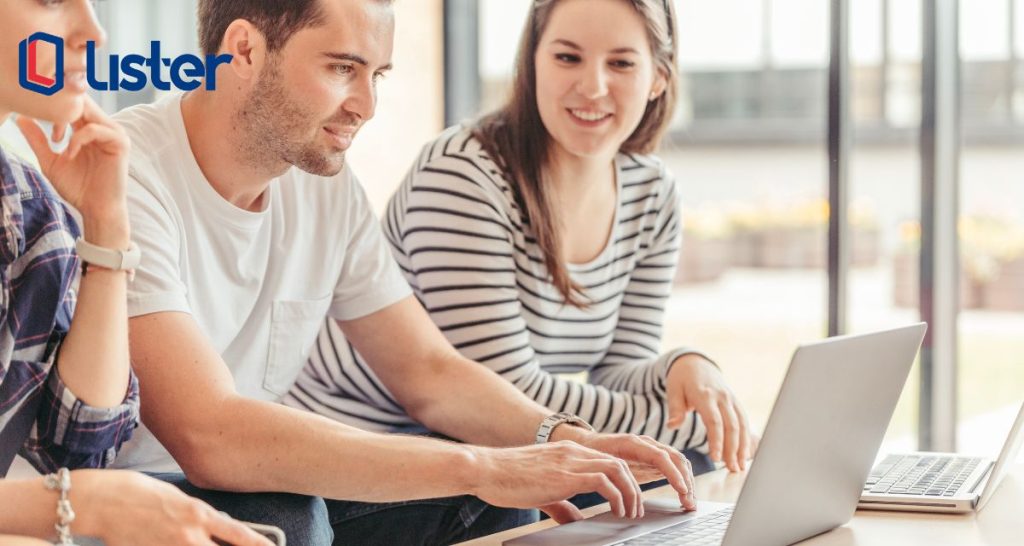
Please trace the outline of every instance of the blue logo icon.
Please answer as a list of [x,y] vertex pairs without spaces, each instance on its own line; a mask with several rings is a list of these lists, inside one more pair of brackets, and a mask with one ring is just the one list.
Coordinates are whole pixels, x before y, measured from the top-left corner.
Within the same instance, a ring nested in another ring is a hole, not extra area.
[[[149,58],[136,53],[122,56],[114,54],[109,56],[107,79],[103,81],[97,74],[96,42],[91,41],[86,43],[86,78],[89,87],[97,91],[140,91],[150,84],[162,91],[174,89],[189,91],[196,89],[205,84],[207,90],[216,90],[216,70],[220,65],[230,63],[234,57],[228,54],[199,56],[186,53],[173,59],[161,57],[160,41],[151,41]],[[41,32],[36,32],[20,43],[19,53],[20,71],[20,83],[23,88],[48,96],[55,94],[64,87],[64,40],[60,37]],[[54,56],[56,61],[55,74],[52,78],[41,73],[38,64],[38,49],[41,44],[51,45],[57,49]]]
[[[19,79],[21,87],[49,97],[60,91],[64,86],[64,40],[60,37],[37,31],[19,44]],[[55,47],[55,72],[53,78],[39,72],[42,68],[38,66],[39,48],[49,46]]]

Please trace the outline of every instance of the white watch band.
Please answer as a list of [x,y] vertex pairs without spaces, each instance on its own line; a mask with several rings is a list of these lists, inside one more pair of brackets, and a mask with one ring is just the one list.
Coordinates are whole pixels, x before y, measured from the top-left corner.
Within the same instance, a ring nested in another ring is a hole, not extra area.
[[583,419],[575,415],[565,412],[561,412],[549,416],[544,419],[537,430],[536,437],[536,443],[539,444],[547,443],[550,439],[551,434],[556,427],[562,424],[568,424],[580,427],[590,431],[594,431],[593,427]]
[[131,243],[127,250],[111,249],[90,244],[82,238],[78,238],[76,242],[76,252],[83,261],[89,264],[116,271],[131,271],[138,267],[141,259],[141,251],[135,243]]

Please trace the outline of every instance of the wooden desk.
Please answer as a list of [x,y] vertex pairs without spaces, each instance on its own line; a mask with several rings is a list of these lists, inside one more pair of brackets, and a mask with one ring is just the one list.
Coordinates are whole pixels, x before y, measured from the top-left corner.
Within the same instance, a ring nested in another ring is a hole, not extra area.
[[[993,499],[980,514],[954,515],[868,511],[858,510],[850,522],[830,532],[799,543],[808,546],[1003,546],[1024,545],[1024,464],[1015,468],[1005,479]],[[723,470],[696,477],[696,489],[699,500],[735,502],[746,474],[729,474]],[[542,522],[467,542],[462,546],[500,546],[503,541],[555,525],[551,520]],[[652,490],[644,495],[650,498],[676,498],[669,487]],[[588,516],[608,511],[607,504],[585,510],[584,514]]]

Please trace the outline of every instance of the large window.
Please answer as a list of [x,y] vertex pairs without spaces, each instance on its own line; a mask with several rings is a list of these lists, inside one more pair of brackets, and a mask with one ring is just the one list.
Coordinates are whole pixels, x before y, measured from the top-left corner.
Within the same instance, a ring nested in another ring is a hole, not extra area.
[[[828,5],[812,0],[706,2],[699,0],[678,0],[680,61],[685,89],[677,126],[660,154],[679,179],[686,221],[679,281],[667,314],[665,345],[696,344],[717,358],[757,427],[764,426],[795,345],[821,336],[826,326],[825,281],[827,159],[823,152],[826,111],[822,93],[828,62]],[[763,136],[788,126],[793,137],[779,143]]]
[[959,320],[958,448],[963,451],[993,453],[999,448],[1024,396],[1024,207],[1024,185],[1019,174],[1024,171],[1024,157],[1021,146],[1024,135],[1024,82],[1021,59],[1024,49],[1020,34],[1024,33],[1023,3],[1018,0],[991,0],[984,2],[960,1],[960,45],[962,84],[962,120],[965,136],[961,159],[959,238],[962,268],[961,297],[963,308]]
[[[918,320],[918,252],[911,240],[917,232],[920,219],[920,173],[918,147],[918,129],[921,119],[921,1],[858,0],[850,3],[849,37],[851,117],[854,142],[851,148],[849,183],[850,203],[848,212],[850,236],[849,309],[849,332],[862,332],[911,323]],[[920,385],[918,363],[911,373],[887,435],[888,449],[913,450],[916,446]]]

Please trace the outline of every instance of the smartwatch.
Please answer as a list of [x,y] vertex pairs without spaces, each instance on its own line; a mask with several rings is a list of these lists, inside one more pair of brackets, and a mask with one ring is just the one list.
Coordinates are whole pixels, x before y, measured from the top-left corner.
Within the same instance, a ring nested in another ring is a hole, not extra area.
[[76,252],[83,262],[106,269],[117,271],[132,271],[138,267],[141,259],[141,251],[135,243],[130,243],[128,250],[121,250],[102,247],[89,243],[80,237],[76,242]]

